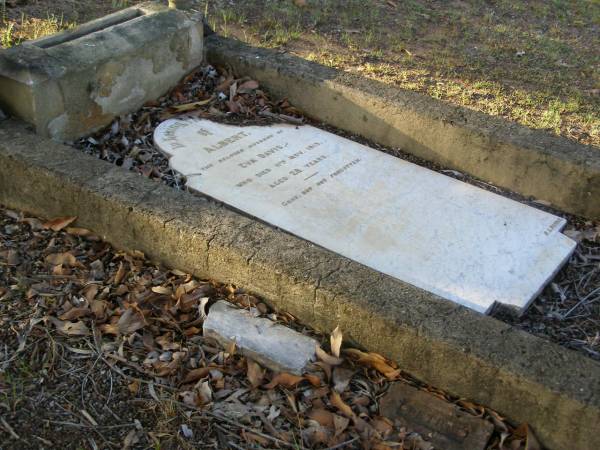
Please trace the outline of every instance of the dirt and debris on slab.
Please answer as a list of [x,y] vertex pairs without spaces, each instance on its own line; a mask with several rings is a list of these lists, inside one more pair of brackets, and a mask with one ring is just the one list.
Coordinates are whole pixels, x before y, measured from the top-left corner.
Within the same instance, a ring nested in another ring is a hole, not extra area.
[[182,116],[207,118],[211,120],[240,125],[267,125],[272,123],[311,124],[393,155],[479,187],[564,217],[568,220],[566,233],[579,243],[571,259],[533,304],[525,315],[519,318],[500,310],[494,313],[495,317],[524,330],[580,352],[600,361],[600,224],[564,214],[540,202],[501,189],[453,170],[449,170],[408,155],[400,149],[388,148],[307,118],[285,99],[273,100],[257,81],[246,77],[237,78],[225,68],[204,66],[188,76],[167,95],[145,106],[135,113],[122,117],[104,130],[78,141],[73,145],[85,152],[138,173],[142,176],[164,183],[178,189],[186,190],[184,177],[169,168],[168,160],[153,144],[153,130],[165,119]]
[[[481,429],[495,428],[487,450],[534,448],[532,434],[523,433],[527,426],[514,427],[495,412],[418,382],[385,357],[363,350],[347,347],[339,328],[326,337],[308,328],[283,311],[278,311],[241,288],[198,279],[175,269],[167,269],[150,263],[141,252],[118,252],[87,229],[79,228],[75,217],[56,218],[48,221],[0,208],[0,423],[0,447],[20,449],[43,448],[224,448],[433,449],[427,438],[405,426],[399,416],[382,417],[379,405],[389,388],[401,383],[412,386],[433,402],[443,401],[480,423]],[[300,375],[269,370],[239,352],[234,340],[224,348],[201,332],[204,321],[218,300],[249,311],[318,341],[316,360]],[[412,408],[429,408],[417,403]]]

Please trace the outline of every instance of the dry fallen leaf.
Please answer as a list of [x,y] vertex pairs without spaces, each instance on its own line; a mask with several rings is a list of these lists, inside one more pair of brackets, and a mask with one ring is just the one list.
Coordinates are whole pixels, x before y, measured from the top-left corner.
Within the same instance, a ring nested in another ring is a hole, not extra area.
[[96,284],[89,284],[83,288],[81,292],[81,293],[88,302],[92,302],[92,301],[96,296],[97,295],[99,290],[99,286]]
[[313,447],[319,444],[324,444],[330,439],[330,435],[327,430],[327,429],[317,424],[304,429],[301,432],[303,440],[307,442],[311,447]]
[[304,377],[295,375],[288,373],[283,372],[276,375],[271,381],[271,382],[264,386],[264,387],[268,389],[272,389],[279,385],[289,388],[291,388],[295,386],[305,379]]
[[304,379],[306,380],[312,385],[316,387],[318,387],[322,384],[322,380],[316,375],[307,373],[305,374],[304,375]]
[[61,253],[56,253],[50,254],[46,256],[45,261],[53,265],[64,265],[70,267],[81,267],[81,265],[73,254],[69,252],[65,252]]
[[356,417],[350,406],[344,402],[339,393],[335,391],[331,392],[330,400],[331,404],[335,407],[345,416],[352,419]]
[[53,317],[50,317],[50,320],[59,332],[65,335],[70,336],[86,336],[90,334],[88,327],[81,321],[73,322],[67,321],[63,321]]
[[100,329],[103,333],[111,335],[128,335],[144,327],[146,324],[144,317],[138,312],[131,309],[126,309],[124,313],[120,317],[116,323],[105,324],[100,326]]
[[138,312],[136,312],[132,309],[127,309],[123,315],[119,318],[118,325],[120,333],[125,335],[130,334],[144,327],[146,323],[143,316]]
[[201,368],[193,369],[188,372],[180,384],[185,384],[194,383],[201,379],[207,377],[210,371],[210,367],[203,367]]
[[74,227],[68,227],[64,230],[69,234],[77,236],[89,236],[93,233],[89,230],[84,228]]
[[321,426],[326,427],[332,429],[334,428],[334,413],[331,412],[323,408],[314,408],[308,412],[307,415],[310,419],[314,420],[320,424]]
[[358,363],[374,369],[380,372],[390,380],[396,379],[402,371],[393,367],[391,362],[382,356],[376,353],[366,353],[356,349],[346,349],[345,353],[349,355]]
[[525,442],[525,446],[524,450],[541,450],[541,447],[530,426],[526,423],[523,423],[517,427],[514,432],[514,436],[519,439]]
[[126,274],[126,270],[124,265],[122,261],[121,261],[118,268],[116,273],[115,274],[113,282],[113,285],[117,285],[120,284],[125,277]]
[[252,91],[250,90],[258,89],[259,85],[258,81],[253,80],[249,80],[241,84],[238,89],[238,93],[246,93]]
[[340,358],[340,353],[343,337],[342,333],[338,325],[331,334],[330,339],[331,348],[331,352],[335,357]]
[[316,354],[318,358],[319,359],[327,364],[331,366],[335,366],[339,365],[343,363],[343,359],[330,355],[326,352],[318,345],[316,347]]
[[63,314],[59,316],[59,320],[60,319],[64,321],[68,321],[81,318],[91,314],[93,312],[89,308],[85,307],[73,307]]
[[72,223],[78,218],[76,217],[59,217],[61,218],[56,218],[43,223],[42,227],[58,232]]
[[198,396],[202,405],[205,405],[211,402],[213,393],[212,392],[209,381],[205,381],[200,384],[198,391]]
[[350,419],[340,416],[336,414],[333,414],[334,427],[335,431],[334,437],[337,437],[346,430],[350,422]]
[[99,320],[105,319],[106,315],[106,312],[108,308],[108,304],[106,301],[102,300],[92,300],[90,303],[90,309],[94,316]]
[[259,387],[262,383],[264,376],[264,372],[258,363],[250,359],[247,359],[247,377],[250,382],[252,387],[255,388]]
[[127,386],[129,390],[133,395],[137,395],[137,392],[138,394],[140,387],[140,383],[138,379],[134,380],[130,383]]
[[172,295],[173,293],[172,289],[168,287],[164,286],[155,286],[151,288],[152,292],[157,293],[163,295]]

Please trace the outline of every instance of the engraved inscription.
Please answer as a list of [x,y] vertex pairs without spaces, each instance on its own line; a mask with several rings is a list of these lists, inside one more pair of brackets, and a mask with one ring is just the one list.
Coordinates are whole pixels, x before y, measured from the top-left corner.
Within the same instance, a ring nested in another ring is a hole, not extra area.
[[187,177],[187,186],[293,234],[381,272],[481,312],[489,311],[495,301],[525,308],[573,250],[575,244],[559,232],[565,220],[472,186],[314,127],[285,125],[236,127],[199,119],[169,119],[155,130],[155,145],[170,156],[170,167]]

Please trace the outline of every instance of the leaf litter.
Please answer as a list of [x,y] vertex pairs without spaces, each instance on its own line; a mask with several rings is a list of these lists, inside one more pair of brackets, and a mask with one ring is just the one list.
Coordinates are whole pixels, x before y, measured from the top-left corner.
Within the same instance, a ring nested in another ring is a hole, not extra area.
[[[31,226],[38,222],[17,212],[0,209],[0,252],[17,251],[21,260],[12,266],[0,259],[0,407],[1,411],[0,440],[15,448],[49,447],[122,448],[307,448],[430,449],[425,438],[379,415],[378,402],[393,382],[411,384],[492,422],[496,430],[488,449],[533,449],[534,435],[526,424],[516,427],[492,410],[449,395],[410,377],[391,361],[377,354],[344,345],[342,329],[336,328],[329,336],[321,335],[239,287],[195,278],[182,271],[155,266],[140,252],[119,252],[90,232],[71,233],[65,221],[50,221],[61,224],[56,232],[51,226]],[[255,307],[264,316],[319,340],[318,359],[302,376],[271,371],[236,351],[235,343],[225,348],[201,334],[206,307],[218,300],[226,300],[241,308]],[[10,236],[3,233],[10,226]]]

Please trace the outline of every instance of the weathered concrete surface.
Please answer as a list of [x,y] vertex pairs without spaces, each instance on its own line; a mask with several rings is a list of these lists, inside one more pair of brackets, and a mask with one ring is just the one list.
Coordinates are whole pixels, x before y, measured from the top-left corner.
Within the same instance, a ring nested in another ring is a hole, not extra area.
[[515,192],[549,202],[564,211],[592,218],[600,218],[600,149],[587,146],[468,109],[450,105],[421,94],[403,90],[389,85],[332,69],[294,56],[267,49],[258,49],[233,40],[214,35],[207,38],[205,44],[208,60],[214,64],[231,67],[237,73],[254,77],[275,94],[288,99],[309,116],[387,146],[396,147],[429,161],[464,172]]
[[147,101],[155,99],[169,90],[185,75],[201,63],[202,58],[203,24],[201,15],[191,15],[151,1],[82,25],[72,30],[25,43],[0,52],[0,106],[13,115],[35,125],[37,133],[61,140],[74,139],[107,125],[114,117],[136,110]]
[[234,340],[237,347],[241,353],[253,359],[262,365],[276,372],[287,372],[299,375],[304,373],[307,365],[316,360],[316,351],[317,341],[295,331],[290,328],[280,325],[266,318],[258,317],[250,311],[234,307],[229,302],[219,301],[211,306],[208,315],[203,324],[203,335],[217,340],[226,349]]
[[454,450],[485,450],[494,428],[491,422],[463,411],[457,406],[441,399],[431,393],[425,392],[401,382],[393,384],[385,396],[381,399],[380,408],[383,415],[397,422],[406,429],[416,431],[427,440],[432,443],[435,449]]
[[180,192],[36,135],[22,124],[10,119],[0,123],[0,203],[45,217],[78,215],[78,226],[89,227],[119,248],[143,250],[150,258],[192,273],[245,287],[318,329],[329,332],[339,325],[347,338],[397,361],[403,369],[424,381],[459,396],[484,404],[517,421],[527,421],[549,449],[595,450],[600,448],[600,434],[594,431],[600,421],[600,363],[442,299],[234,212],[209,200]]

